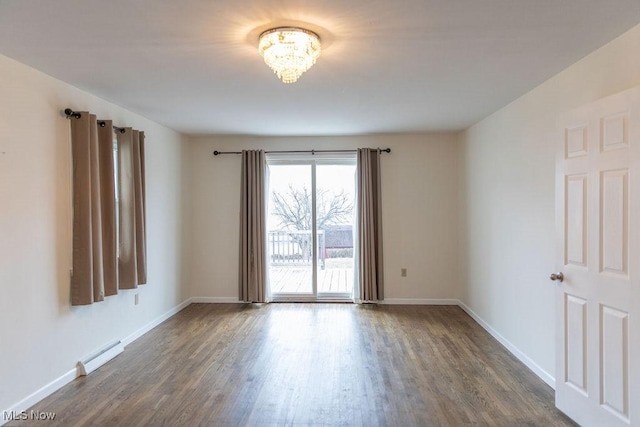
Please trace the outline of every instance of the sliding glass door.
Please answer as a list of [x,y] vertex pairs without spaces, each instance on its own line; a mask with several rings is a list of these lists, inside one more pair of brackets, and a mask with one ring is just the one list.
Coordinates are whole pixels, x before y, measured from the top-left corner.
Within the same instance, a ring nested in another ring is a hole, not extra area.
[[355,169],[355,158],[329,159],[269,160],[269,188],[267,252],[268,252],[270,289],[274,300],[339,300],[352,298],[354,273]]
[[267,230],[267,248],[269,264],[269,279],[272,295],[294,295],[312,297],[315,293],[313,283],[314,268],[313,257],[314,249],[312,231],[313,220],[311,191],[313,187],[312,176],[312,168],[310,164],[269,164],[269,194]]
[[316,198],[316,222],[317,234],[320,240],[319,249],[321,250],[320,263],[317,276],[318,294],[327,297],[351,297],[353,289],[354,273],[355,176],[356,164],[320,164],[316,165],[317,186],[315,190]]

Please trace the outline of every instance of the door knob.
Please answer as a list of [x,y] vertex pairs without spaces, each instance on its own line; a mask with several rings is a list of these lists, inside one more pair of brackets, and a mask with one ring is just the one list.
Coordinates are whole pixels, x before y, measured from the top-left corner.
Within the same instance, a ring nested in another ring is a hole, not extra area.
[[554,281],[558,281],[563,282],[564,280],[564,276],[562,272],[557,272],[559,273],[554,273],[550,275],[550,280]]

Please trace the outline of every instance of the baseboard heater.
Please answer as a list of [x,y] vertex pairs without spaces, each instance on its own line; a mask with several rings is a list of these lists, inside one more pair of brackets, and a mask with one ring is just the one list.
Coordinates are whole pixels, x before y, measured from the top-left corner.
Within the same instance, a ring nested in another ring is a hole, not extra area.
[[116,342],[111,344],[99,351],[78,362],[77,369],[78,367],[78,376],[86,376],[117,356],[124,351],[124,347],[121,341]]

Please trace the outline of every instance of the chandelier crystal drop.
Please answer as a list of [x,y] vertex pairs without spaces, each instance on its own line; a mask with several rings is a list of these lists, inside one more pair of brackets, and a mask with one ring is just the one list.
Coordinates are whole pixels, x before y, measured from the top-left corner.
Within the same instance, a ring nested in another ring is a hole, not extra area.
[[266,31],[260,35],[258,50],[263,57],[265,62],[284,83],[292,83],[298,80],[300,76],[314,65],[321,52],[321,46],[319,36],[312,32],[301,28],[293,27],[280,27],[272,29]]

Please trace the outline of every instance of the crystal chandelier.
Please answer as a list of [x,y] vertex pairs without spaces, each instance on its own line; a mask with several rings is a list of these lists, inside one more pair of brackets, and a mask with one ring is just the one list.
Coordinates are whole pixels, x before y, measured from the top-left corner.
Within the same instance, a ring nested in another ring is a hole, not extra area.
[[301,75],[314,65],[321,52],[321,47],[318,35],[310,31],[301,28],[293,27],[280,27],[265,31],[260,35],[258,51],[263,57],[265,62],[284,83],[292,83],[298,80]]

